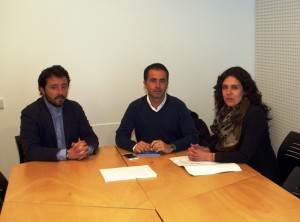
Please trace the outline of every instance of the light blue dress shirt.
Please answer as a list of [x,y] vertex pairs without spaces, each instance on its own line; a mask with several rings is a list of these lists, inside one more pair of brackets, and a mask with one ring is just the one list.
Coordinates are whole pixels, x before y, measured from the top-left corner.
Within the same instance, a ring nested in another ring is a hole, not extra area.
[[[56,132],[57,142],[59,150],[56,155],[57,160],[66,160],[66,156],[67,150],[65,138],[64,128],[63,121],[63,106],[59,107],[56,107],[49,103],[46,98],[44,98],[46,105],[48,108],[51,114],[53,120],[55,132]],[[91,155],[94,151],[94,147],[92,146],[88,146],[89,148],[89,155]]]

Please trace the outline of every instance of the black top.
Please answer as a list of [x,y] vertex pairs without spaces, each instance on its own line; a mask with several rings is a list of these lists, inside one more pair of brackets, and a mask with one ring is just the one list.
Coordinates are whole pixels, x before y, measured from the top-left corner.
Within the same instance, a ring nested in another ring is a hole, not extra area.
[[271,144],[269,132],[268,125],[264,111],[259,107],[251,104],[244,118],[242,125],[242,130],[239,142],[235,151],[227,152],[219,152],[215,150],[214,145],[210,147],[212,152],[216,152],[215,157],[215,162],[225,162],[246,163],[253,168],[259,172],[263,175],[277,183],[279,182],[279,172],[276,157]]

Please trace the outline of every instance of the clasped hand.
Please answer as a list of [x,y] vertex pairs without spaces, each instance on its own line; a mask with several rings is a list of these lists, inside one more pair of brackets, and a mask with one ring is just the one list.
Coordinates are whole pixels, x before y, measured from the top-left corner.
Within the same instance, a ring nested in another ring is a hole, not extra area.
[[75,142],[71,144],[71,148],[69,149],[68,150],[68,155],[69,159],[76,159],[81,160],[87,157],[88,157],[89,153],[89,148],[84,140],[81,140],[79,141],[75,143]]
[[159,152],[170,153],[170,146],[161,140],[155,140],[150,143],[147,143],[143,141],[139,141],[136,145],[134,149],[134,152],[137,153],[142,153],[150,151]]
[[191,145],[188,149],[188,156],[191,161],[207,161],[209,159],[208,156],[210,154],[210,150],[207,147],[201,146],[197,144],[191,144]]

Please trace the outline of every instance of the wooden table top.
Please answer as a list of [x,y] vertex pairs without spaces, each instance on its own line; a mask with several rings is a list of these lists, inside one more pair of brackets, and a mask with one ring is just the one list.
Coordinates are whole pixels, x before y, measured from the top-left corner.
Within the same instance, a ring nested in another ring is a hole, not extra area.
[[[149,179],[137,179],[155,206],[159,205],[161,203],[169,203],[204,193],[253,177],[259,174],[258,172],[254,170],[246,164],[239,164],[242,169],[240,172],[229,172],[217,174],[201,176],[192,176],[182,167],[180,167],[173,163],[169,158],[171,157],[188,155],[185,151],[165,155],[149,157],[139,157],[139,159],[131,160],[124,158],[128,166],[144,165],[145,164],[150,166],[157,174],[157,178]],[[126,153],[124,149],[117,148],[121,154]]]
[[85,206],[67,205],[45,204],[22,203],[16,202],[6,202],[2,210],[0,217],[0,222],[35,222],[33,221],[42,222],[83,222],[81,221],[90,222],[96,222],[103,221],[118,222],[122,221],[137,222],[161,222],[160,217],[154,209],[141,209],[117,208],[95,207]]
[[300,200],[266,178],[261,175],[257,175],[257,176],[222,187],[203,194],[190,197],[186,199],[167,204],[161,204],[155,207],[165,221],[217,221],[290,221],[299,221],[300,215]]
[[[124,159],[129,166],[148,164],[159,176],[151,180],[137,179],[164,221],[176,222],[177,221],[238,221],[299,221],[300,215],[300,200],[260,174],[246,164],[239,164],[243,171],[238,172],[229,172],[211,175],[199,176],[190,176],[185,169],[174,164],[169,158],[175,156],[182,156],[187,155],[185,150],[177,153],[151,157],[140,157],[136,160],[130,160]],[[122,149],[118,148],[121,154],[127,152]]]
[[[185,169],[176,165],[168,158],[186,155],[186,151],[152,157],[141,157],[136,160],[128,160],[121,156],[128,151],[112,146],[101,147],[100,152],[82,161],[42,162],[31,162],[14,166],[11,174],[1,217],[1,221],[61,221],[97,221],[101,220],[112,221],[163,221],[167,222],[186,221],[299,221],[300,215],[300,200],[258,173],[246,164],[239,164],[243,171],[238,172],[231,172],[201,176],[190,176]],[[105,183],[99,169],[130,166],[137,166],[139,165],[148,165],[158,174],[157,178],[152,178],[111,182]],[[31,216],[26,215],[29,211]]]
[[102,168],[108,168],[126,166],[124,161],[117,151],[114,146],[101,147],[100,153],[91,156],[87,159],[82,161],[41,162],[32,162],[15,165],[12,170],[6,195],[5,201],[21,202],[28,203],[62,204],[67,205],[92,206],[151,209],[155,209],[138,182],[134,180],[121,181],[105,183],[99,169]]

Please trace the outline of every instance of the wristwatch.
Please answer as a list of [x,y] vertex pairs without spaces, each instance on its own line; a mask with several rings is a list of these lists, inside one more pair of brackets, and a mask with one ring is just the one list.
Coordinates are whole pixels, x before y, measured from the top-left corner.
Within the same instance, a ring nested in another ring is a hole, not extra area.
[[69,157],[68,150],[66,150],[66,160],[69,160]]
[[174,144],[170,144],[170,148],[171,152],[177,151],[176,150],[176,145]]

